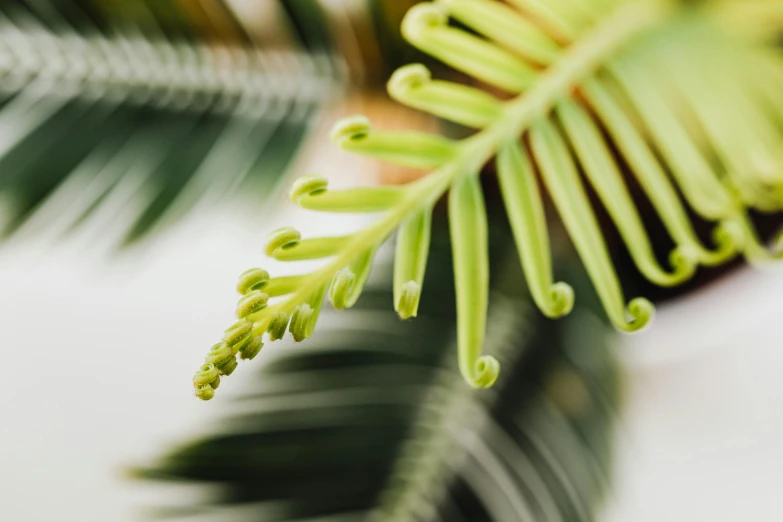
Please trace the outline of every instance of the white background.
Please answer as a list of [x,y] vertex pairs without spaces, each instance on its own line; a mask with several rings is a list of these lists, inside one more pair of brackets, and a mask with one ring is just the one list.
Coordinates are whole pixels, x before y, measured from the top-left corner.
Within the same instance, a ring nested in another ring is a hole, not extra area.
[[[146,490],[123,479],[126,467],[150,460],[171,446],[208,427],[235,384],[254,372],[237,371],[210,404],[192,399],[189,378],[215,337],[229,323],[236,298],[233,287],[236,274],[261,262],[260,250],[265,232],[290,221],[313,234],[344,226],[299,212],[276,218],[225,212],[218,215],[201,215],[153,242],[146,250],[107,261],[96,238],[57,244],[49,242],[13,243],[0,251],[0,352],[3,356],[0,406],[0,519],[17,522],[122,522],[142,519],[140,506],[161,490]],[[695,296],[661,309],[652,330],[622,338],[618,350],[630,368],[627,409],[619,432],[615,488],[602,518],[608,522],[783,521],[783,378],[783,352],[780,341],[783,304],[783,273],[746,269]],[[365,163],[339,163],[343,170],[372,177]]]

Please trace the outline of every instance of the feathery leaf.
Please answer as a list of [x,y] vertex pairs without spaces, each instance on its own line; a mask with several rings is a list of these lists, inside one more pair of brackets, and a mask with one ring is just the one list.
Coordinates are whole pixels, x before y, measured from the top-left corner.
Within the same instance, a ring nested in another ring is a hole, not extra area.
[[[290,313],[368,249],[379,247],[402,223],[428,209],[451,188],[451,216],[458,294],[476,302],[473,310],[460,298],[460,366],[467,381],[475,386],[475,369],[480,362],[486,274],[480,262],[483,213],[478,186],[470,177],[495,159],[525,273],[535,299],[547,316],[562,316],[571,309],[572,291],[566,283],[553,283],[536,173],[541,177],[592,280],[610,321],[619,330],[636,331],[648,325],[655,311],[645,297],[626,299],[583,180],[588,180],[615,223],[641,273],[659,286],[678,285],[692,276],[699,265],[716,266],[741,254],[754,263],[783,257],[779,244],[770,249],[759,240],[749,213],[783,211],[783,90],[769,87],[780,84],[783,61],[776,48],[742,38],[716,22],[705,2],[693,4],[668,0],[516,0],[505,24],[498,22],[512,7],[492,0],[442,0],[414,5],[402,23],[402,33],[411,44],[486,86],[486,90],[433,79],[424,65],[409,65],[394,73],[388,91],[397,101],[477,129],[476,133],[460,141],[411,133],[375,131],[361,115],[337,123],[332,137],[341,148],[400,165],[434,169],[428,176],[400,188],[399,200],[389,201],[374,224],[347,237],[325,239],[333,248],[320,251],[329,261],[303,278],[291,295],[251,317],[260,335],[273,313]],[[636,179],[675,244],[666,267],[656,259],[622,172]],[[714,223],[712,244],[704,242],[697,234],[690,213]],[[329,197],[347,201],[351,196],[319,186],[307,202]],[[310,251],[293,249],[288,258],[299,259]],[[516,34],[508,24],[523,19]],[[472,30],[449,24],[452,17]],[[513,98],[502,100],[496,91],[504,91]],[[379,189],[376,198],[382,199],[387,189]]]

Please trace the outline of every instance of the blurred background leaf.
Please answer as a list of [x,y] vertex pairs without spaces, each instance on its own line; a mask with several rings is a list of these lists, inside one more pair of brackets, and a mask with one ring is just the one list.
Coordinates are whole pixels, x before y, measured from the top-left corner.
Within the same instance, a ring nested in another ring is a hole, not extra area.
[[0,3],[0,231],[4,235],[67,237],[70,231],[87,228],[96,236],[125,246],[175,223],[194,209],[214,209],[237,200],[255,208],[271,196],[307,140],[311,126],[349,85],[372,91],[382,87],[384,76],[403,57],[397,29],[401,16],[413,1],[379,2],[196,0],[22,0]]
[[391,297],[391,254],[382,255],[367,289],[351,314],[333,312],[319,324],[319,336],[299,345],[267,345],[259,375],[234,402],[217,402],[208,414],[211,433],[173,451],[155,464],[135,472],[146,480],[213,486],[214,495],[202,494],[194,505],[160,506],[153,514],[163,518],[194,517],[199,520],[261,520],[485,521],[592,521],[610,482],[612,427],[620,405],[620,372],[607,347],[609,331],[584,308],[556,324],[539,316],[521,292],[519,264],[502,220],[492,227],[495,265],[486,351],[499,359],[505,371],[493,389],[477,391],[466,387],[455,366],[454,309],[452,284],[446,224],[443,215],[435,225],[426,292],[417,320],[401,322],[387,309]]

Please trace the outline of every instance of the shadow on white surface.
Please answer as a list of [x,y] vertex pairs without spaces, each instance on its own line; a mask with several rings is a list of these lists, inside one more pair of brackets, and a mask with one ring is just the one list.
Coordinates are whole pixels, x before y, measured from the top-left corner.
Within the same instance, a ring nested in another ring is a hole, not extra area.
[[[260,248],[265,231],[291,221],[307,232],[326,233],[359,225],[338,217],[296,213],[275,223],[251,224],[230,216],[203,217],[158,244],[153,254],[123,258],[111,268],[65,248],[17,248],[0,254],[0,345],[7,363],[0,406],[0,503],[4,520],[31,522],[104,520],[118,522],[141,519],[142,498],[171,494],[171,488],[153,490],[132,485],[123,476],[123,468],[150,459],[209,425],[235,385],[255,373],[239,369],[210,404],[193,399],[189,378],[212,339],[227,326],[236,298],[232,286],[236,273],[261,262]],[[602,518],[608,522],[781,521],[783,505],[778,487],[783,483],[783,381],[778,319],[783,291],[783,273],[745,270],[702,293],[662,309],[653,328],[638,336],[623,337],[618,348],[629,366],[627,410],[618,437],[615,490]]]

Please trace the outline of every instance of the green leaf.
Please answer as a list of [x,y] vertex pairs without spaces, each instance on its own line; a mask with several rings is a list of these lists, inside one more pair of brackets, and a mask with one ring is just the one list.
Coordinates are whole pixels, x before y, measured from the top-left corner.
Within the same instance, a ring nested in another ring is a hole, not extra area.
[[417,214],[409,216],[401,225],[398,232],[395,250],[394,273],[394,306],[401,318],[406,319],[416,317],[425,274],[430,245],[432,210],[428,208]]
[[[285,175],[320,108],[333,97],[339,81],[324,30],[321,39],[312,38],[302,47],[288,47],[285,61],[251,43],[230,9],[216,4],[208,15],[197,8],[186,10],[176,1],[96,5],[92,2],[24,2],[3,7],[0,73],[0,127],[9,129],[0,140],[0,193],[10,204],[7,223],[0,223],[0,234],[28,236],[44,233],[59,236],[88,224],[114,223],[120,235],[114,242],[126,246],[175,223],[195,209],[216,209],[229,198],[246,197],[255,203],[262,202]],[[309,10],[305,25],[297,8],[287,15],[289,30],[301,25],[326,27],[324,12]],[[207,45],[206,36],[220,38],[220,45]]]
[[484,344],[489,287],[488,228],[485,205],[480,180],[475,173],[469,172],[451,190],[449,200],[449,218],[456,293],[458,329],[458,358],[460,371],[468,383],[477,388],[490,387],[497,378],[499,369],[497,361],[493,356],[480,356]]
[[553,283],[551,255],[546,218],[537,179],[528,154],[518,143],[512,142],[505,145],[499,152],[497,163],[497,173],[507,213],[530,292],[535,302],[546,316],[556,318],[570,313],[574,302],[573,289],[564,282]]

